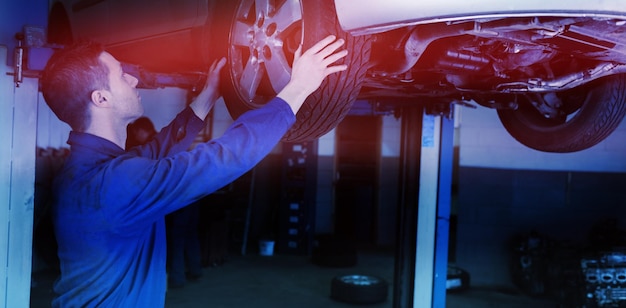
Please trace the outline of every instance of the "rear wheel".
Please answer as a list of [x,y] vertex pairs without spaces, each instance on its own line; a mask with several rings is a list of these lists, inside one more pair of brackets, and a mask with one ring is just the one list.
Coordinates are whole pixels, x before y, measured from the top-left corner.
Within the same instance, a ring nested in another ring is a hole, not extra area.
[[227,54],[228,64],[223,71],[227,76],[222,79],[223,95],[228,109],[232,117],[236,118],[248,110],[260,108],[276,95],[290,80],[294,54],[299,45],[303,43],[303,51],[331,33],[346,41],[344,47],[349,51],[349,55],[335,64],[344,63],[349,67],[346,71],[330,75],[324,80],[319,89],[310,95],[298,113],[296,122],[282,140],[287,141],[304,141],[318,138],[332,129],[345,117],[360,90],[370,52],[370,43],[367,37],[353,37],[342,31],[336,18],[333,1],[287,0],[282,1],[262,0],[253,1],[241,0],[237,6],[231,24]]
[[592,147],[606,138],[618,127],[626,113],[626,75],[614,75],[593,82],[588,85],[557,94],[558,100],[562,103],[563,107],[559,116],[551,118],[546,118],[528,101],[519,102],[519,108],[515,110],[498,110],[499,117],[506,130],[519,142],[531,148],[541,151],[562,153],[579,151]]

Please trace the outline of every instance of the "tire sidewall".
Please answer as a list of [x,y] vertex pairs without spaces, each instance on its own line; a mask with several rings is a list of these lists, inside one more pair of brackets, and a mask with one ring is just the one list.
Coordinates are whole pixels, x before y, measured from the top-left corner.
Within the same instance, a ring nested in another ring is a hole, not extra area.
[[534,124],[541,120],[539,114],[535,115],[530,106],[520,106],[520,110],[498,110],[498,115],[503,125],[512,137],[526,146],[540,151],[551,152],[573,152],[583,150],[593,146],[600,142],[616,129],[626,113],[626,75],[615,75],[595,81],[577,91],[589,91],[580,108],[574,116],[565,123],[551,127],[544,127]]

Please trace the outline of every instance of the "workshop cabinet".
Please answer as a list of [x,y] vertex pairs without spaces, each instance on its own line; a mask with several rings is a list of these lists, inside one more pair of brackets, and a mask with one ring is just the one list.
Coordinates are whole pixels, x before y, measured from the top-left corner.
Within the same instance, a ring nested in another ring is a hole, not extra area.
[[288,254],[309,254],[312,249],[315,221],[315,208],[317,173],[317,141],[295,143],[282,143],[282,169],[281,190],[282,194],[279,208],[277,246],[278,252]]

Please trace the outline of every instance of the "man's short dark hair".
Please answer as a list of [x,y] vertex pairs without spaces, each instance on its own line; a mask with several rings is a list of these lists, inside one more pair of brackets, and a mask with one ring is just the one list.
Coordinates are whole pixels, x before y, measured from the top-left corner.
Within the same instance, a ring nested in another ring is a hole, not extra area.
[[109,89],[108,78],[109,69],[98,59],[104,51],[103,45],[90,41],[83,41],[56,51],[48,61],[40,79],[42,94],[47,104],[60,120],[70,125],[73,130],[83,132],[87,127],[90,120],[87,109],[93,91],[101,89]]

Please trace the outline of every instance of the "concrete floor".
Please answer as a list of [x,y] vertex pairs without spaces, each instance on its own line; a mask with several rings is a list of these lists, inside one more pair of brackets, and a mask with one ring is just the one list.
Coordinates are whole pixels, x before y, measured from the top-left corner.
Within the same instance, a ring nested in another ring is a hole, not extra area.
[[[393,254],[385,253],[359,253],[357,266],[349,268],[326,268],[317,266],[311,263],[309,257],[284,255],[262,256],[251,254],[244,256],[231,256],[222,267],[204,267],[204,276],[198,281],[189,283],[183,288],[169,290],[166,296],[166,307],[170,308],[221,307],[229,308],[234,307],[315,307],[340,308],[355,307],[355,305],[338,302],[329,297],[331,279],[336,276],[347,274],[365,274],[378,276],[390,282],[389,295],[385,302],[366,306],[372,308],[392,307],[393,281]],[[447,294],[446,307],[453,308],[483,308],[490,307],[532,308],[555,307],[556,303],[548,300],[534,299],[510,290],[500,290],[471,288],[467,292]],[[34,276],[34,287],[31,292],[31,307],[49,307],[52,296],[51,285],[54,278],[52,274],[40,273]]]

